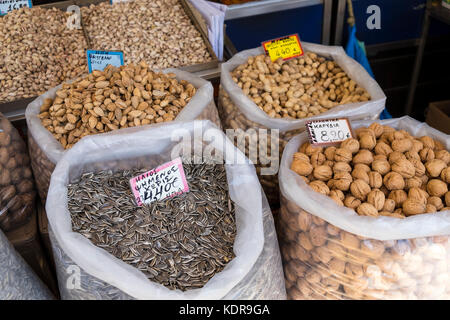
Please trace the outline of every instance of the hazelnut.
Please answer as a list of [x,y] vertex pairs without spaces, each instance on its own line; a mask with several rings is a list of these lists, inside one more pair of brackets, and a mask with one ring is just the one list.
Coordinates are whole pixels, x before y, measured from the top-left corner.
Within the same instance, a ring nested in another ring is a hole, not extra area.
[[293,156],[293,160],[304,160],[302,161],[310,162],[310,158],[305,154],[300,152],[295,152]]
[[401,139],[392,141],[391,146],[394,151],[397,151],[403,153],[411,149],[413,145],[412,140],[407,138],[405,139]]
[[430,177],[439,177],[443,169],[447,167],[446,163],[443,160],[439,159],[432,159],[434,160],[427,161],[425,164],[426,169]]
[[363,134],[359,139],[360,148],[364,149],[373,150],[376,144],[376,140],[375,136],[368,134]]
[[326,159],[326,158],[324,154],[320,152],[315,152],[311,157],[311,164],[313,165],[314,169],[315,167],[323,165]]
[[448,168],[443,169],[440,176],[443,181],[447,183],[450,183],[450,167],[446,167]]
[[302,160],[295,160],[292,162],[291,169],[293,171],[300,175],[306,176],[312,173],[313,169],[313,166],[309,162]]
[[433,150],[429,148],[425,147],[419,153],[420,156],[422,161],[425,162],[432,160],[435,158],[435,155]]
[[353,154],[354,154],[359,151],[360,147],[360,144],[358,140],[354,138],[348,138],[341,143],[340,147],[348,150]]
[[372,190],[367,196],[367,202],[373,205],[376,209],[378,211],[382,210],[384,206],[385,201],[385,197],[384,193],[379,190],[375,189],[376,190]]
[[425,213],[433,213],[437,212],[437,208],[434,205],[428,204],[427,203]]
[[390,166],[389,162],[386,160],[374,160],[372,163],[372,169],[382,175],[384,175],[389,172],[391,167]]
[[423,136],[418,139],[418,140],[422,142],[425,148],[433,149],[435,148],[435,144],[434,139],[428,136]]
[[337,162],[350,162],[352,159],[352,152],[347,149],[341,148],[337,148],[335,152],[334,160]]
[[351,175],[347,172],[336,172],[334,176],[334,187],[340,190],[344,191],[348,191],[349,187],[353,180]]
[[356,209],[361,203],[362,202],[358,199],[348,194],[344,200],[344,205],[349,208],[354,209]]
[[334,160],[335,150],[336,152],[336,147],[332,146],[327,148],[326,148],[324,152],[325,156],[326,156],[327,160],[333,161]]
[[410,178],[405,180],[405,184],[406,184],[405,188],[408,189],[416,187],[419,188],[422,186],[422,181],[419,177],[415,176],[416,177]]
[[332,178],[333,173],[331,168],[327,166],[322,165],[318,165],[320,166],[315,167],[313,171],[313,176],[317,179],[323,181],[327,181]]
[[381,187],[383,182],[382,177],[378,172],[372,171],[371,171],[368,176],[369,176],[369,185],[373,188],[377,188],[377,189]]
[[425,191],[419,188],[410,188],[408,192],[408,198],[414,199],[424,203],[425,204],[427,204],[427,200],[429,196]]
[[443,208],[443,203],[440,197],[433,196],[429,196],[427,200],[427,204],[433,205],[437,210],[439,210]]
[[406,160],[406,158],[404,154],[403,153],[396,151],[394,151],[388,155],[388,160],[391,165],[397,161],[398,160],[402,159]]
[[369,150],[363,149],[362,149],[354,156],[353,160],[353,164],[364,163],[362,164],[370,165],[373,161],[373,155]]
[[409,198],[404,201],[402,205],[403,211],[403,213],[407,216],[425,213],[426,209],[426,204],[419,200]]
[[401,190],[405,188],[405,182],[403,178],[399,173],[395,172],[390,172],[384,176],[383,181],[384,184],[388,190],[397,190],[401,189]]
[[359,215],[370,216],[374,217],[378,216],[378,211],[372,204],[365,202],[358,206],[356,210]]
[[422,160],[412,159],[409,161],[414,165],[415,169],[415,175],[419,177],[425,174],[426,173],[426,169],[424,165],[421,161]]
[[325,195],[328,195],[330,191],[330,190],[326,184],[323,181],[317,180],[315,181],[310,182],[309,186],[316,192],[321,193]]
[[384,130],[384,127],[378,123],[377,122],[373,122],[368,128],[372,130],[373,130],[374,133],[377,139],[379,137],[383,134]]
[[391,165],[392,171],[399,173],[402,177],[406,178],[410,178],[414,177],[415,173],[415,168],[413,164],[409,161],[405,159],[398,159]]
[[394,190],[392,191],[391,191],[388,197],[388,199],[392,199],[395,203],[397,208],[402,206],[403,202],[407,199],[407,195],[405,191],[401,190]]
[[396,204],[394,200],[392,199],[385,199],[384,204],[382,210],[383,211],[389,212],[393,212],[395,208]]
[[448,188],[447,183],[437,179],[431,179],[427,184],[427,190],[430,196],[435,196],[440,197],[444,195],[448,190]]
[[446,164],[447,166],[450,162],[450,153],[446,150],[440,150],[435,152],[435,158],[444,161]]
[[351,177],[352,175],[352,178],[356,180],[356,179],[360,179],[369,184],[369,177],[368,173],[364,170],[360,168],[355,168],[352,172]]
[[394,151],[392,149],[387,143],[383,142],[378,142],[375,147],[375,153],[379,155],[385,155],[387,156]]
[[367,197],[367,195],[371,190],[370,186],[364,181],[360,179],[357,179],[351,183],[350,188],[351,192],[353,196],[360,200],[365,201]]
[[335,162],[333,166],[333,171],[335,174],[339,172],[351,172],[352,170],[351,166],[348,163],[344,162]]

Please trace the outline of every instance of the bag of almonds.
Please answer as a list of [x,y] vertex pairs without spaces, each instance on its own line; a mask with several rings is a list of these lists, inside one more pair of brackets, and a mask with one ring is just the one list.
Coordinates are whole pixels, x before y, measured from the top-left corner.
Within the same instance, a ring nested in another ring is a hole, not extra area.
[[[52,176],[46,206],[51,239],[62,299],[286,299],[286,294],[280,253],[272,214],[253,167],[217,127],[208,120],[162,124],[136,131],[86,137],[65,154],[58,163]],[[149,171],[175,158],[181,157],[189,191],[173,198],[154,202],[140,207],[136,206],[128,180],[136,174],[134,170]],[[192,152],[202,160],[192,162]],[[214,157],[224,155],[225,162]],[[74,282],[74,270],[78,276]],[[203,135],[197,136],[198,128]]]
[[42,282],[27,263],[23,259],[14,248],[12,244],[8,240],[4,233],[0,229],[0,300],[49,300],[54,299],[47,287]]
[[450,181],[450,169],[449,136],[409,117],[374,122],[366,121],[356,121],[351,124],[356,136],[332,147],[312,147],[305,132],[292,139],[285,148],[280,169],[281,211],[277,221],[288,295],[289,299],[450,299],[450,194],[447,187]]
[[32,215],[34,209],[35,197],[35,190],[28,153],[24,142],[17,131],[4,115],[0,114],[0,229],[6,232],[21,226],[28,222]]
[[[286,61],[278,60],[272,63],[261,47],[240,52],[221,66],[221,86],[219,96],[219,114],[225,129],[242,129],[241,135],[245,135],[247,129],[279,129],[279,154],[269,155],[278,161],[286,144],[292,136],[304,131],[305,121],[322,118],[347,117],[352,120],[377,119],[384,108],[386,97],[379,85],[365,70],[361,65],[347,55],[342,47],[326,46],[302,42],[302,46],[305,52],[304,56]],[[260,175],[260,179],[271,205],[279,203],[278,180],[277,175]],[[269,161],[262,159],[256,166],[259,174]],[[246,151],[248,156],[249,146],[245,145]]]

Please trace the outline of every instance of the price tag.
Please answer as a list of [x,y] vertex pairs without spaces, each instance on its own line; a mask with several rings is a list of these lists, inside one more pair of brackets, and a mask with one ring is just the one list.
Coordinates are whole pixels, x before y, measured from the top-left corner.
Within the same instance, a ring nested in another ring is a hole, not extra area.
[[130,0],[110,0],[110,3],[111,5],[115,3],[127,2]]
[[327,145],[331,145],[338,144],[347,139],[353,137],[351,126],[347,118],[343,118],[339,119],[332,119],[309,121],[305,124],[308,132],[309,138],[311,144],[316,146]]
[[186,179],[182,163],[180,157],[170,162],[164,164],[152,170],[130,179],[130,185],[138,206],[176,196],[189,191],[189,188]]
[[273,62],[281,57],[283,60],[287,60],[301,56],[305,53],[304,52],[301,46],[300,40],[298,34],[294,34],[288,36],[266,41],[262,43],[263,48],[267,56],[268,54]]
[[27,7],[31,8],[32,6],[32,1],[30,0],[0,0],[0,16],[5,15],[9,12],[25,7]]
[[87,61],[90,74],[94,70],[98,70],[103,71],[107,65],[112,65],[117,67],[123,66],[124,62],[123,52],[119,51],[105,51],[87,50]]

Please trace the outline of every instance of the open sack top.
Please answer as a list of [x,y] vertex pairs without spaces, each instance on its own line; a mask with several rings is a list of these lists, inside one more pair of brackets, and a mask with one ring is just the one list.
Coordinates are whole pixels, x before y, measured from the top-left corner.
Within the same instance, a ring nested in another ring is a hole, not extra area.
[[[294,154],[304,142],[308,141],[307,133],[303,132],[295,137],[287,144],[282,157],[280,168],[279,180],[281,193],[289,200],[293,202],[306,211],[325,220],[331,224],[348,232],[373,239],[382,240],[391,240],[406,239],[422,237],[450,235],[450,210],[435,213],[421,214],[401,219],[383,216],[378,217],[360,216],[352,209],[338,205],[329,197],[316,192],[297,174],[290,169]],[[450,147],[450,136],[436,130],[425,124],[406,116],[396,119],[369,121],[355,121],[351,123],[352,128],[366,127],[375,122],[393,127],[398,130],[404,129],[414,136],[422,136],[427,135],[442,142],[448,151]]]
[[[264,247],[263,218],[263,210],[267,209],[262,204],[263,195],[253,164],[230,164],[234,153],[241,162],[247,158],[234,147],[230,140],[209,121],[192,121],[194,122],[163,123],[148,127],[133,133],[125,132],[119,134],[111,133],[86,137],[65,153],[53,172],[46,207],[49,223],[57,241],[57,245],[85,272],[101,280],[118,288],[134,298],[141,299],[221,299],[245,277],[255,264]],[[68,207],[67,185],[83,173],[102,170],[101,164],[113,161],[129,162],[132,167],[133,159],[141,157],[162,159],[166,162],[171,160],[171,149],[180,143],[172,138],[172,133],[178,129],[194,137],[194,126],[202,128],[205,137],[209,135],[217,138],[207,142],[209,147],[219,152],[223,152],[227,161],[226,168],[230,196],[236,207],[236,215],[237,233],[233,249],[236,257],[228,263],[223,271],[213,276],[203,288],[186,291],[172,290],[150,280],[139,270],[117,258],[103,249],[95,246],[85,237],[78,233],[72,231],[70,214]]]
[[[26,108],[25,115],[29,131],[38,145],[46,154],[50,161],[56,164],[66,151],[62,146],[42,124],[38,116],[40,113],[40,109],[45,99],[49,98],[54,99],[56,96],[56,92],[63,86],[61,85],[51,89],[31,102]],[[185,80],[192,84],[197,90],[195,94],[188,103],[177,116],[174,121],[187,121],[196,119],[201,113],[213,100],[213,88],[211,83],[190,73],[172,68],[161,71],[163,73],[175,73],[177,80]],[[138,128],[155,125],[151,124],[132,128]],[[64,83],[70,83],[75,80],[72,80]],[[127,130],[130,128],[118,129],[121,130]]]
[[337,106],[321,114],[303,119],[281,119],[271,118],[252,101],[233,80],[230,73],[240,65],[246,63],[249,57],[264,54],[264,50],[260,47],[243,51],[237,54],[227,62],[221,65],[221,84],[230,97],[233,102],[248,119],[272,129],[278,129],[283,132],[300,128],[304,126],[306,121],[334,117],[347,117],[350,119],[377,119],[385,106],[386,97],[378,83],[374,80],[360,64],[346,54],[342,47],[336,46],[325,46],[306,42],[302,42],[303,51],[309,51],[334,61],[346,72],[349,77],[362,87],[367,90],[371,97],[370,101],[345,104]]

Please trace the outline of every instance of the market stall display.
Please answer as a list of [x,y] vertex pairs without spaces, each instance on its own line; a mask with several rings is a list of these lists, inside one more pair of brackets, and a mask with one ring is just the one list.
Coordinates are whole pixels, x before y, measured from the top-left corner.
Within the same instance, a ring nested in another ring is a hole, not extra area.
[[109,66],[103,71],[96,71],[86,76],[81,77],[69,83],[65,83],[49,91],[35,100],[27,107],[26,115],[29,132],[29,144],[32,166],[34,171],[41,200],[45,203],[50,177],[55,165],[59,161],[65,150],[70,148],[84,136],[144,125],[153,124],[175,120],[180,121],[199,119],[208,119],[220,125],[218,114],[213,99],[213,89],[211,83],[189,73],[175,69],[167,69],[161,73],[152,72],[144,61],[137,64],[131,64],[117,68]]
[[408,117],[374,122],[368,121],[359,121],[351,123],[357,138],[351,138],[334,147],[314,147],[308,144],[306,132],[298,135],[289,142],[284,152],[279,175],[282,201],[278,227],[289,299],[448,299],[450,292],[448,284],[450,251],[449,236],[450,224],[449,215],[448,170],[450,141],[447,135]]
[[[244,160],[244,155],[238,151],[219,129],[207,121],[178,123],[173,122],[137,131],[113,135],[98,135],[86,137],[67,152],[57,165],[52,177],[46,208],[49,221],[51,238],[62,298],[70,299],[286,299],[279,249],[272,216],[252,165],[235,165],[233,161],[233,149],[239,160]],[[180,144],[200,144],[201,154],[208,150],[216,155],[225,155],[228,164],[206,164],[208,158],[199,163],[188,164],[192,159],[191,148],[181,155],[190,191],[174,198],[153,203],[144,209],[133,203],[134,198],[128,185],[129,177],[136,173],[149,170],[171,160]],[[68,288],[64,285],[68,276],[65,270],[71,264],[81,269],[80,288]],[[208,144],[193,134],[196,126],[219,139]],[[173,131],[184,132],[189,139],[173,139]],[[108,180],[107,186],[100,183],[104,179]],[[99,189],[100,193],[94,194],[93,187]],[[152,244],[152,250],[145,250]],[[198,262],[195,266],[188,263]]]
[[[219,112],[224,128],[239,130],[242,137],[251,134],[247,129],[278,129],[280,137],[278,141],[280,155],[289,138],[304,130],[305,121],[323,118],[335,118],[344,116],[350,119],[377,119],[383,109],[386,97],[379,86],[357,62],[347,56],[341,47],[322,46],[303,42],[302,46],[307,55],[292,60],[271,62],[269,58],[262,55],[264,50],[260,48],[243,51],[221,66],[221,89],[219,95]],[[278,204],[278,183],[276,175],[260,175],[260,180],[272,206]],[[260,163],[256,165],[259,175],[266,164]],[[279,154],[270,154],[268,157],[278,162]],[[245,153],[248,155],[248,145]],[[256,138],[250,136],[249,140]]]
[[0,229],[6,232],[19,227],[27,223],[30,219],[33,213],[36,193],[29,158],[25,144],[18,132],[8,120],[0,113]]

